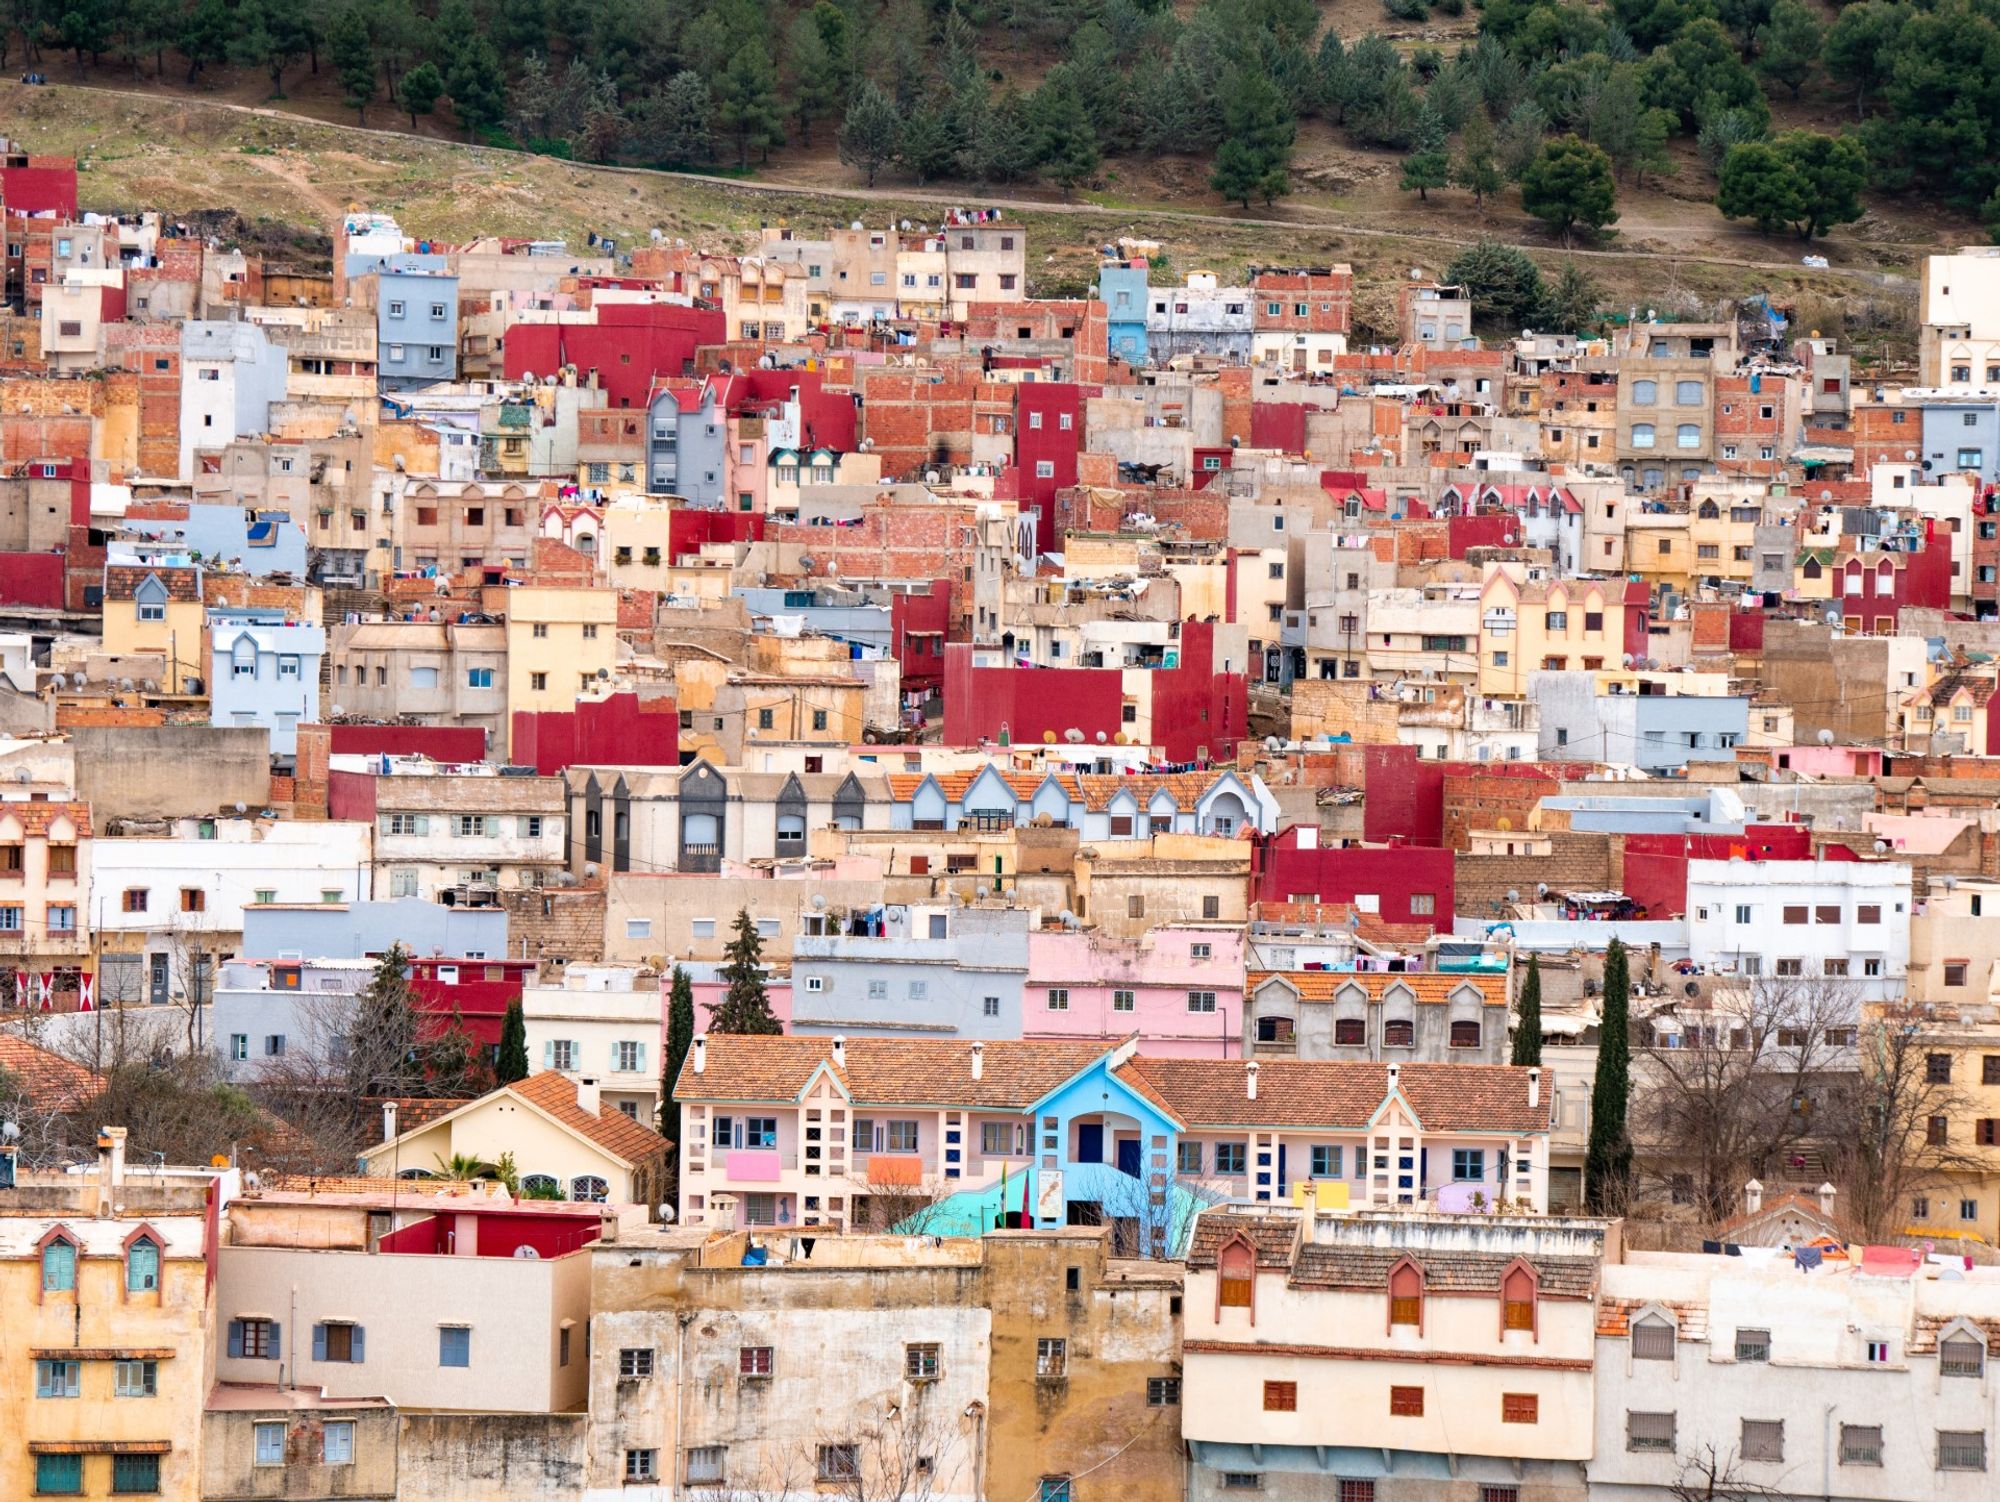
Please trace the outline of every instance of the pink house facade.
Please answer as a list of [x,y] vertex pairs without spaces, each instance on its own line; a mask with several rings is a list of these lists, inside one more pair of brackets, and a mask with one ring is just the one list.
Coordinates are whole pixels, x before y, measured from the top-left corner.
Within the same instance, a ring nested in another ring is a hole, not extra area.
[[[695,1033],[705,1033],[711,1030],[714,1009],[722,1003],[727,991],[727,985],[719,980],[695,980],[691,984],[695,1015]],[[791,1032],[792,1006],[792,983],[788,977],[766,975],[766,988],[773,1013],[787,1033]],[[660,978],[662,1005],[662,1041],[664,1058],[665,1029],[669,1020],[672,986],[671,969]]]
[[1022,999],[1022,1035],[1028,1039],[1118,1039],[1137,1033],[1142,1051],[1155,1057],[1232,1058],[1242,1055],[1242,1012],[1245,982],[1245,954],[1242,930],[1223,927],[1177,926],[1154,929],[1138,940],[1120,941],[1089,931],[1036,930],[1028,939],[1028,975]]

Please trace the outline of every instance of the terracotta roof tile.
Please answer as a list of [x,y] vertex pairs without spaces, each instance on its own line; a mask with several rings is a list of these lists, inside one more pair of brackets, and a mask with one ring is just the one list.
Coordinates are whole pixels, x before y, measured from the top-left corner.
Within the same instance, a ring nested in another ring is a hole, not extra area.
[[91,832],[89,804],[81,801],[28,801],[0,803],[0,828],[14,822],[28,836],[46,835],[53,824],[60,818],[68,819],[74,831],[73,838],[88,838]]
[[1478,994],[1485,1005],[1503,1007],[1508,1004],[1506,977],[1490,973],[1343,971],[1290,971],[1252,971],[1247,974],[1246,994],[1253,993],[1272,980],[1281,980],[1293,988],[1304,1002],[1331,1002],[1349,983],[1360,987],[1372,1001],[1380,1001],[1392,988],[1405,987],[1419,1004],[1443,1004],[1467,987]]
[[1206,1211],[1197,1220],[1186,1257],[1190,1268],[1214,1267],[1220,1246],[1239,1233],[1248,1238],[1256,1248],[1256,1258],[1258,1267],[1281,1268],[1290,1267],[1302,1223],[1298,1217],[1263,1216],[1213,1211]]
[[845,1042],[845,1068],[834,1068],[831,1038],[709,1034],[703,1073],[695,1074],[692,1057],[684,1065],[674,1090],[678,1099],[706,1101],[783,1101],[796,1099],[822,1063],[845,1085],[857,1105],[945,1105],[1014,1110],[1023,1109],[1110,1051],[1110,1042],[990,1040],[984,1044],[981,1079],[972,1079],[972,1042],[955,1040],[851,1038]]
[[[1360,1131],[1384,1102],[1388,1089],[1388,1066],[1383,1063],[1270,1059],[1259,1061],[1257,1099],[1249,1099],[1245,1060],[1134,1058],[1120,1069],[1121,1078],[1142,1077],[1190,1128],[1300,1127]],[[1539,1105],[1529,1107],[1526,1070],[1502,1065],[1415,1063],[1400,1066],[1399,1090],[1426,1132],[1539,1132],[1549,1129],[1555,1091],[1545,1086]]]
[[660,1134],[628,1117],[614,1106],[604,1107],[596,1115],[584,1110],[577,1103],[575,1082],[557,1071],[542,1071],[505,1088],[540,1108],[628,1164],[642,1164],[668,1151],[672,1144]]
[[106,601],[127,601],[135,598],[135,591],[148,577],[157,576],[166,590],[170,601],[181,602],[200,602],[200,572],[195,568],[158,565],[106,565],[104,589]]
[[[1423,1272],[1427,1292],[1499,1294],[1502,1273],[1517,1259],[1513,1255],[1468,1253],[1420,1254],[1393,1247],[1375,1248],[1308,1243],[1300,1247],[1290,1282],[1295,1286],[1368,1290],[1387,1289],[1390,1270],[1407,1255]],[[1595,1294],[1598,1264],[1592,1257],[1520,1257],[1537,1271],[1541,1296],[1583,1299]]]
[[66,1110],[81,1106],[99,1094],[104,1086],[101,1076],[84,1067],[12,1034],[0,1033],[0,1071],[20,1081],[30,1102],[38,1109]]

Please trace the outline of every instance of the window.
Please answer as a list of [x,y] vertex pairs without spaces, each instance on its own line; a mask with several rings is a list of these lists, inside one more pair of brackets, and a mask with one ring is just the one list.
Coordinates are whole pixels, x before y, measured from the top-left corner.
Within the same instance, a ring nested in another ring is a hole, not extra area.
[[114,1380],[114,1395],[121,1397],[151,1397],[157,1395],[157,1361],[148,1359],[120,1360],[115,1363]]
[[1927,1118],[1926,1127],[1926,1141],[1928,1145],[1939,1146],[1947,1145],[1949,1138],[1948,1118],[1943,1115],[1932,1115]]
[[1986,1438],[1982,1431],[1937,1431],[1937,1470],[1986,1471]]
[[1389,1407],[1391,1416],[1422,1417],[1424,1413],[1424,1389],[1420,1386],[1391,1385]]
[[1069,994],[1067,988],[1049,988],[1047,992],[1047,1009],[1051,1011],[1067,1011],[1069,1007]]
[[726,1479],[726,1446],[694,1446],[686,1452],[686,1480],[689,1485],[720,1484]]
[[1215,1144],[1214,1153],[1215,1173],[1222,1175],[1241,1175],[1246,1172],[1247,1154],[1247,1144],[1242,1142],[1223,1142]]
[[1476,1019],[1454,1020],[1450,1025],[1450,1046],[1454,1048],[1478,1048],[1481,1043],[1481,1023]]
[[1452,1170],[1454,1182],[1481,1181],[1485,1180],[1485,1151],[1481,1149],[1453,1149],[1452,1154]]
[[1676,426],[1676,447],[1682,449],[1695,449],[1701,446],[1699,425],[1684,423]]
[[1000,1014],[1000,998],[996,996],[984,996],[983,1001],[983,1013],[986,1018],[997,1018]]
[[624,1379],[648,1379],[653,1376],[655,1352],[650,1348],[622,1348],[619,1354],[619,1378]]
[[852,1443],[819,1444],[817,1451],[817,1476],[822,1481],[853,1481],[859,1476],[858,1447]]
[[47,1243],[42,1250],[42,1286],[45,1291],[74,1291],[76,1286],[76,1245],[70,1241],[58,1238]]
[[1066,1476],[1040,1478],[1037,1502],[1071,1502],[1070,1478]]
[[[1343,1479],[1338,1482],[1337,1502],[1376,1502],[1375,1482],[1371,1479]],[[1487,1502],[1482,1496],[1481,1502]]]
[[1743,1461],[1777,1463],[1783,1460],[1783,1421],[1754,1420],[1746,1418],[1742,1420],[1739,1453]]
[[1928,1053],[1925,1060],[1926,1078],[1927,1083],[1949,1083],[1952,1075],[1952,1056],[1944,1053]]
[[1213,1014],[1216,1009],[1216,993],[1211,990],[1199,990],[1187,992],[1187,1008],[1189,1013],[1198,1014]]
[[1176,1145],[1176,1171],[1185,1175],[1199,1175],[1203,1168],[1203,1145],[1199,1142],[1183,1140]]
[[1176,1378],[1152,1378],[1147,1380],[1147,1406],[1152,1407],[1176,1406],[1181,1402],[1181,1381]]
[[1421,1273],[1414,1267],[1405,1264],[1397,1267],[1391,1274],[1389,1281],[1389,1322],[1391,1326],[1421,1327],[1423,1285]]
[[1839,1450],[1839,1462],[1844,1465],[1881,1466],[1883,1453],[1883,1432],[1881,1426],[1871,1426],[1843,1424],[1840,1431]]
[[142,1236],[133,1242],[127,1252],[126,1275],[127,1292],[150,1292],[158,1290],[160,1270],[160,1247],[150,1237]]
[[117,1454],[112,1457],[112,1493],[117,1494],[155,1493],[159,1491],[159,1456],[155,1454],[141,1454],[135,1455]]
[[1036,1358],[1036,1377],[1041,1378],[1066,1378],[1067,1366],[1066,1339],[1042,1337],[1037,1339]]
[[1117,1012],[1123,1012],[1128,1013],[1134,1011],[1136,1002],[1135,992],[1131,990],[1119,989],[1112,992],[1112,1011]]
[[1864,1343],[1864,1361],[1869,1364],[1887,1364],[1890,1359],[1891,1344],[1885,1340],[1871,1340]]
[[[1635,423],[1631,430],[1631,446],[1636,449],[1652,449],[1655,443],[1655,432],[1654,425],[1645,423]],[[1667,539],[1661,539],[1661,546],[1663,550],[1667,547]]]
[[1674,1360],[1676,1332],[1672,1323],[1656,1316],[1649,1316],[1634,1323],[1631,1328],[1632,1357],[1637,1360]]
[[439,1355],[439,1367],[469,1368],[470,1328],[465,1326],[445,1326],[440,1328]]
[[36,1398],[41,1399],[77,1398],[80,1394],[81,1361],[43,1359],[35,1361],[36,1383]]
[[739,1348],[739,1376],[748,1379],[766,1379],[772,1376],[774,1368],[774,1348],[770,1346],[747,1346]]
[[82,1492],[82,1456],[78,1454],[40,1454],[35,1457],[35,1489],[38,1494],[57,1495],[78,1494]]
[[657,1450],[650,1448],[635,1448],[624,1451],[624,1476],[627,1481],[649,1481],[657,1478]]
[[626,1040],[621,1040],[615,1044],[615,1056],[614,1069],[618,1072],[632,1073],[645,1071],[645,1047],[643,1043]]
[[940,1346],[935,1343],[919,1343],[905,1345],[905,1379],[912,1382],[927,1382],[937,1380],[940,1374]]
[[365,1360],[364,1333],[361,1327],[345,1322],[333,1322],[315,1326],[313,1333],[313,1359],[317,1361],[339,1363],[361,1363]]
[[1978,1378],[1983,1375],[1984,1342],[1967,1336],[1962,1335],[1947,1338],[1940,1343],[1939,1370],[1942,1376]]
[[1297,1382],[1287,1380],[1268,1380],[1263,1383],[1263,1409],[1270,1412],[1296,1412],[1298,1404]]
[[1344,1018],[1335,1020],[1334,1031],[1334,1041],[1337,1046],[1364,1046],[1366,1041],[1366,1029],[1365,1018]]
[[1735,1342],[1736,1360],[1740,1362],[1768,1362],[1770,1358],[1770,1331],[1762,1329],[1738,1329]]
[[1502,1422],[1516,1424],[1534,1424],[1538,1422],[1538,1409],[1539,1399],[1537,1394],[1502,1393]]
[[351,1421],[327,1421],[322,1431],[322,1463],[330,1465],[344,1465],[353,1463],[354,1450],[355,1422]]
[[1341,1145],[1317,1144],[1310,1148],[1311,1176],[1316,1179],[1336,1179],[1341,1177],[1343,1151]]
[[1676,1427],[1676,1415],[1672,1413],[1650,1413],[1627,1411],[1627,1449],[1631,1452],[1671,1452],[1675,1449]]
[[1384,1028],[1384,1041],[1386,1047],[1414,1047],[1414,1025],[1411,1019],[1386,1020]]

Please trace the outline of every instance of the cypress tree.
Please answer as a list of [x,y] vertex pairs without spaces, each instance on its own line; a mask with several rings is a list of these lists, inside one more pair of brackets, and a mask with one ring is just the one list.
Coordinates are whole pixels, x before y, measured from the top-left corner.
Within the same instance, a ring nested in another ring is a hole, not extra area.
[[674,1097],[675,1086],[691,1046],[695,1028],[691,983],[686,971],[676,965],[672,974],[666,1037],[666,1054],[662,1084],[660,1133],[678,1146],[680,1138],[680,1109]]
[[711,1021],[711,1030],[718,1033],[776,1035],[783,1031],[771,1009],[761,963],[761,939],[747,910],[740,910],[735,920],[731,940],[725,951],[727,960],[720,973],[728,989],[720,1005],[715,1008]]
[[1614,938],[1606,954],[1598,1056],[1591,1100],[1591,1116],[1586,1165],[1586,1203],[1594,1213],[1622,1213],[1630,1188],[1632,1149],[1627,1133],[1630,1081],[1629,963],[1623,944]]
[[509,1005],[504,1017],[496,1069],[496,1081],[503,1086],[527,1078],[530,1071],[527,1048],[523,1000],[517,997]]
[[1541,983],[1539,973],[1538,956],[1531,954],[1519,1004],[1517,1024],[1512,1044],[1511,1063],[1516,1066],[1538,1067],[1542,1061],[1541,1016]]

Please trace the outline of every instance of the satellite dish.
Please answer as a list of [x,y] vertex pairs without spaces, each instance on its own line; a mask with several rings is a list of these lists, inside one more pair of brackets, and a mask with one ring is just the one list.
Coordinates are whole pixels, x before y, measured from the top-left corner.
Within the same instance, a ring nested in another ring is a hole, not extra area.
[[598,867],[596,863],[586,863],[583,870],[583,875],[587,878],[595,878],[598,874]]
[[330,712],[333,717],[338,718],[344,714],[344,706],[337,703],[330,706]]
[[240,815],[247,811],[247,804],[242,800],[236,800],[234,807],[236,813]]
[[815,893],[811,899],[811,904],[814,908],[823,910],[827,904],[827,899],[823,893]]
[[675,1206],[670,1203],[663,1202],[657,1208],[659,1221],[664,1224],[671,1224],[677,1219],[677,1212]]
[[1506,894],[1506,901],[1511,904],[1516,903],[1520,900],[1519,890],[1510,888]]
[[0,1139],[11,1142],[19,1139],[21,1135],[21,1129],[16,1122],[10,1120],[0,1124]]
[[261,1187],[261,1180],[259,1174],[253,1169],[244,1174],[243,1182],[246,1189],[254,1191]]
[[515,1249],[513,1255],[516,1260],[539,1260],[540,1254],[536,1248],[531,1245],[523,1244]]
[[1101,745],[1106,743],[1107,737],[1104,731],[1100,730],[1095,733],[1095,739],[1097,743]]
[[1835,738],[1834,734],[1830,728],[1822,728],[1817,734],[1818,743],[1822,746],[1831,746],[1834,742]]

